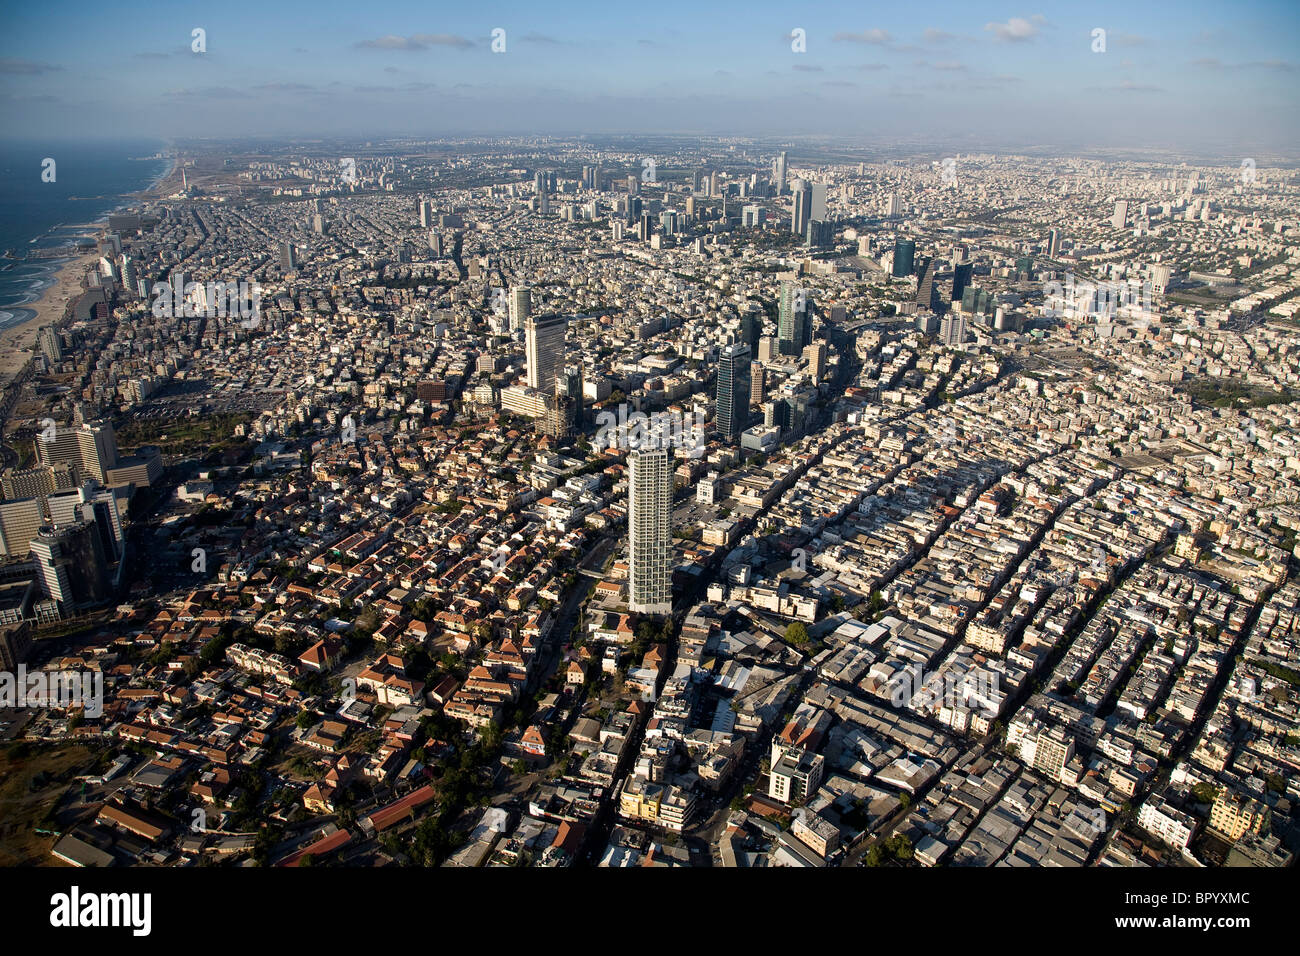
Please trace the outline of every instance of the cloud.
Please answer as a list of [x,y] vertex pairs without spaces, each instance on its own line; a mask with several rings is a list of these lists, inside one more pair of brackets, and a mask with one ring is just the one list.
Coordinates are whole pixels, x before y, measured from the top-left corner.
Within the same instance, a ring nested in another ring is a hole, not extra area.
[[261,91],[276,92],[304,92],[316,90],[314,86],[306,84],[290,82],[273,82],[254,86],[253,89]]
[[1027,42],[1039,34],[1039,25],[1045,22],[1040,15],[1029,19],[1017,17],[1012,17],[1005,23],[990,22],[985,25],[984,29],[994,33],[999,40],[1010,42]]
[[37,75],[49,72],[62,70],[62,67],[18,58],[6,57],[0,57],[0,74],[15,75]]
[[857,88],[859,84],[851,81],[843,80],[827,80],[822,82],[821,86],[834,87],[838,87]]
[[955,72],[966,71],[969,69],[966,65],[956,61],[944,61],[928,64],[935,70]]
[[552,45],[559,45],[561,41],[553,37],[535,32],[530,32],[521,38],[521,42],[525,42]]
[[466,49],[473,47],[473,42],[464,37],[448,34],[428,34],[423,33],[405,37],[394,35],[387,35],[371,40],[360,41],[354,46],[365,49],[398,50],[415,51],[428,49],[433,46],[442,46]]
[[956,35],[940,29],[932,28],[927,28],[923,35],[925,42],[930,43],[943,43],[955,39]]
[[143,52],[139,53],[133,54],[133,58],[147,60],[160,60],[167,59],[174,54],[154,52]]
[[838,32],[833,37],[834,42],[850,42],[882,46],[889,46],[892,41],[891,35],[885,30],[878,27],[859,32]]
[[1123,93],[1154,93],[1165,92],[1165,88],[1149,84],[1141,84],[1130,81],[1125,81],[1117,85],[1102,87],[1090,87],[1089,89],[1096,92]]
[[823,72],[823,67],[815,65],[795,64],[792,68],[797,71],[806,72]]
[[888,69],[888,65],[881,63],[867,63],[855,66],[856,70],[865,72],[885,70]]

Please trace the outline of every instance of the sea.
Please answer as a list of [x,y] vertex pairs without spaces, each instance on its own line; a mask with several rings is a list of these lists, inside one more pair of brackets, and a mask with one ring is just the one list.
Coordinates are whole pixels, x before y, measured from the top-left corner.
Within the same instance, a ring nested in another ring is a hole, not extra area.
[[[10,250],[22,257],[28,250],[66,246],[83,237],[93,239],[98,230],[95,224],[104,222],[110,213],[132,204],[128,195],[153,186],[169,173],[173,161],[160,155],[168,146],[162,141],[126,140],[114,141],[39,143],[0,142],[0,255]],[[20,306],[39,297],[68,259],[22,259],[0,258],[0,330],[32,319],[36,312]],[[54,182],[42,179],[46,158],[54,159]]]

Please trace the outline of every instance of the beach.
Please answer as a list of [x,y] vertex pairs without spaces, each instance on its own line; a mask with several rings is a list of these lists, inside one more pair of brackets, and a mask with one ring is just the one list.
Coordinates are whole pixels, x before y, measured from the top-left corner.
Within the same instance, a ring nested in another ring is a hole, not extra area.
[[40,328],[61,319],[69,302],[84,291],[82,281],[86,270],[100,258],[96,253],[76,257],[63,263],[55,274],[54,280],[35,301],[22,304],[19,308],[35,311],[35,315],[26,321],[9,327],[0,332],[0,377],[8,377],[20,371],[30,356],[20,350],[33,348]]

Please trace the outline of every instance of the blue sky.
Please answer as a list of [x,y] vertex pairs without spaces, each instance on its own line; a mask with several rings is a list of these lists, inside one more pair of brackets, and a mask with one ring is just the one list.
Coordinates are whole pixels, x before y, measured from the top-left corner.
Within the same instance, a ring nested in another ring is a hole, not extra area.
[[[808,7],[767,2],[538,3],[191,2],[172,0],[113,5],[70,0],[7,5],[0,17],[0,124],[7,138],[131,135],[193,137],[496,133],[662,132],[843,137],[868,143],[918,140],[975,147],[1045,145],[1222,150],[1227,157],[1289,147],[1300,141],[1300,4],[1293,0],[1243,0],[1239,2],[1035,2],[821,3]],[[206,30],[206,53],[191,52],[192,29]],[[491,30],[505,29],[506,52],[491,52]],[[805,30],[807,52],[792,51],[791,30]],[[1092,52],[1094,28],[1106,29],[1106,52]]]

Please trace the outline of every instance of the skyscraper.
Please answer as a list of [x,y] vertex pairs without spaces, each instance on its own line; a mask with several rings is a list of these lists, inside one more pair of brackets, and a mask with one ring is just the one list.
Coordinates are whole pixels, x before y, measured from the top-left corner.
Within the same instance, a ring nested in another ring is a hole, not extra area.
[[636,613],[667,614],[671,612],[671,570],[672,454],[670,447],[634,450],[628,455],[629,507],[629,610]]
[[739,340],[750,349],[751,357],[757,357],[759,340],[761,333],[761,322],[759,315],[752,312],[743,314],[740,319],[740,333]]
[[951,347],[959,346],[965,340],[967,322],[966,314],[962,312],[944,316],[941,322],[939,335],[941,344]]
[[920,271],[915,302],[918,308],[933,310],[935,305],[934,282],[936,267],[936,259],[932,256]]
[[280,244],[279,255],[279,259],[282,272],[288,273],[296,271],[296,249],[292,242],[285,241]]
[[63,463],[71,463],[79,482],[91,477],[102,483],[106,483],[108,470],[118,466],[118,453],[113,426],[107,422],[94,424],[85,423],[74,428],[55,428],[53,436],[48,439],[39,435],[35,444],[38,463],[45,465],[57,465]]
[[828,220],[827,207],[827,185],[823,183],[811,183],[811,202],[810,219],[824,221]]
[[746,344],[733,344],[722,348],[717,374],[716,409],[716,419],[719,432],[726,438],[732,438],[743,432],[748,425],[751,383],[750,378],[750,363],[753,356]]
[[1047,254],[1049,258],[1056,258],[1060,251],[1060,231],[1056,228],[1052,228],[1049,232],[1049,236]]
[[778,354],[795,356],[799,355],[807,343],[806,329],[812,306],[810,294],[789,282],[781,282],[778,316]]
[[825,342],[815,342],[806,346],[803,352],[803,356],[808,365],[810,374],[815,382],[820,382],[825,373],[828,354]]
[[973,273],[973,263],[959,263],[954,268],[954,276],[950,301],[961,301],[966,288],[970,285]]
[[427,200],[421,200],[419,203],[419,215],[421,228],[428,229],[433,225],[433,218],[432,203]]
[[801,236],[805,236],[807,232],[807,225],[811,218],[811,209],[813,194],[812,185],[801,180],[792,185],[792,189],[794,200],[792,216],[792,233]]
[[750,369],[751,379],[750,406],[757,405],[761,406],[766,397],[765,384],[765,368],[759,360],[751,362]]
[[526,385],[552,395],[555,390],[557,371],[564,357],[564,341],[567,321],[562,315],[542,318],[529,317],[525,320],[526,340]]
[[893,264],[891,276],[895,278],[900,278],[912,275],[914,268],[915,244],[913,240],[898,238],[895,243]]
[[902,210],[901,205],[901,201],[896,193],[890,193],[886,195],[883,205],[882,214],[886,217],[896,217],[901,215]]
[[1114,210],[1111,223],[1114,229],[1123,229],[1126,224],[1129,205],[1127,201],[1117,201]]
[[103,603],[111,596],[106,564],[100,540],[92,523],[76,522],[63,526],[43,528],[31,543],[31,555],[35,561],[44,592],[58,603],[62,613],[69,614],[81,609]]
[[782,151],[775,160],[775,173],[774,175],[777,195],[781,195],[785,191],[787,173],[788,155],[787,151]]
[[521,330],[525,328],[525,323],[531,315],[531,290],[524,286],[518,286],[512,289],[508,301],[508,307],[509,327],[511,331]]

